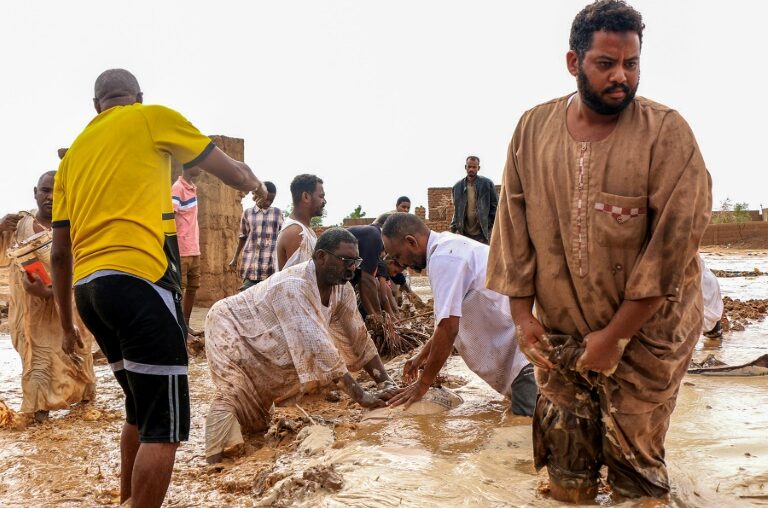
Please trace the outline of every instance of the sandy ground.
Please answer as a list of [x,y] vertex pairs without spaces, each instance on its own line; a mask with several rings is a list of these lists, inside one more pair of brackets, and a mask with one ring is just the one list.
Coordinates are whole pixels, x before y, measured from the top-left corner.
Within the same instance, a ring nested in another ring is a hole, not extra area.
[[[206,465],[203,455],[203,424],[213,390],[204,358],[193,358],[189,369],[193,409],[191,439],[180,448],[167,506],[559,506],[545,497],[544,474],[534,472],[531,459],[530,419],[508,415],[508,403],[469,371],[459,357],[452,357],[444,370],[446,385],[462,397],[462,405],[444,414],[410,417],[396,410],[377,420],[365,420],[366,413],[344,396],[331,391],[303,398],[299,407],[277,408],[269,435],[248,437],[245,450],[217,466]],[[768,505],[768,412],[762,409],[768,397],[768,377],[720,379],[688,375],[681,390],[667,442],[674,506],[735,506]],[[101,361],[97,365],[99,390],[96,401],[71,410],[55,412],[51,421],[19,430],[0,430],[0,506],[88,506],[118,504],[119,430],[122,424],[122,395],[107,366]],[[711,354],[732,365],[768,353],[768,322],[755,318],[741,331],[730,331],[721,343],[700,343],[694,357],[699,359]],[[6,337],[0,339],[0,399],[15,409],[20,404],[19,362]],[[768,254],[733,253],[707,252],[707,264],[716,269],[768,271]],[[724,295],[746,299],[768,299],[768,277],[721,279]],[[423,278],[414,278],[413,287],[423,298],[430,295]],[[192,325],[201,329],[205,309],[195,309]],[[391,374],[400,372],[403,357],[387,363]],[[604,506],[617,504],[606,494],[599,500]]]

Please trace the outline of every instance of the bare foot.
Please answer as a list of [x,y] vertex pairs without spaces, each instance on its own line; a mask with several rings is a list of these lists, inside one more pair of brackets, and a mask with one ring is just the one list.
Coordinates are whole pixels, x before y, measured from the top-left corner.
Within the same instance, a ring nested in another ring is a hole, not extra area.
[[593,502],[598,492],[598,486],[596,485],[587,487],[573,488],[566,488],[558,485],[550,480],[550,496],[554,499],[558,501],[577,504],[583,504]]

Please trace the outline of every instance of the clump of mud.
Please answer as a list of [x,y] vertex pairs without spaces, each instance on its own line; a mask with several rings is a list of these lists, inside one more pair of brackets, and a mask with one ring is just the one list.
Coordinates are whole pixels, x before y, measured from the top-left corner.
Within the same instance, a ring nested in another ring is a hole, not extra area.
[[0,401],[0,429],[20,430],[26,426],[27,421],[23,414],[15,412],[11,409],[2,401]]
[[768,299],[752,299],[743,301],[739,299],[733,299],[727,296],[723,298],[724,308],[724,316],[722,320],[722,327],[724,332],[731,331],[743,331],[745,327],[757,321],[762,321],[768,312]]
[[300,473],[289,475],[282,471],[263,471],[254,481],[254,493],[259,499],[257,506],[286,507],[294,505],[299,500],[305,499],[322,489],[332,492],[336,492],[342,489],[344,484],[343,478],[335,469],[335,464],[310,467]]
[[9,304],[6,302],[0,302],[0,333],[8,333],[9,330],[8,323]]
[[757,267],[750,271],[743,271],[721,270],[711,270],[716,277],[719,278],[747,277],[767,276],[768,273],[762,271]]

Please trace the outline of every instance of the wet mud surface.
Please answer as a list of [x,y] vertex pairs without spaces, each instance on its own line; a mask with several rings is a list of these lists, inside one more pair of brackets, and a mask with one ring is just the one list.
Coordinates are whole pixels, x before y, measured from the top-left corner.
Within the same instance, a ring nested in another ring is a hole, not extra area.
[[[507,402],[471,373],[459,357],[452,356],[442,374],[441,383],[461,397],[462,403],[450,410],[414,417],[395,410],[385,417],[365,419],[366,412],[337,392],[330,391],[303,398],[296,407],[277,408],[268,434],[246,437],[246,447],[216,466],[204,461],[203,423],[214,390],[203,358],[192,358],[190,370],[192,425],[190,441],[181,446],[166,506],[367,506],[561,506],[546,497],[546,475],[533,470],[530,419],[509,415]],[[673,489],[672,506],[768,506],[768,412],[763,409],[768,396],[768,377],[712,378],[688,374],[683,382],[667,440],[667,456]],[[0,506],[116,506],[118,501],[119,433],[123,420],[122,395],[104,360],[97,362],[98,395],[94,402],[66,411],[53,412],[50,421],[18,430],[0,429]],[[728,365],[739,365],[768,353],[768,322],[756,319],[742,331],[727,331],[721,341],[700,341],[693,359],[700,362],[710,356]],[[12,409],[18,409],[21,395],[19,384],[20,363],[6,335],[0,338],[0,399]],[[768,299],[768,278],[729,277],[720,280],[724,295],[743,300]],[[768,252],[754,256],[712,253],[704,256],[712,269],[768,271]],[[601,505],[644,506],[635,502],[615,502],[606,491],[599,499]],[[398,376],[405,356],[388,361],[388,371]],[[427,297],[428,288],[414,283],[414,290]],[[198,309],[194,319],[202,319]]]

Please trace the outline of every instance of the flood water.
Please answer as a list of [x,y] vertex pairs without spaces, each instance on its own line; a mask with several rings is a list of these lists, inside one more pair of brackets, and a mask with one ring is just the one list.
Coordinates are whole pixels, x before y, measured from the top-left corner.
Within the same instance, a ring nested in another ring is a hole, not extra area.
[[[280,450],[250,448],[244,457],[225,463],[222,471],[206,467],[203,458],[203,420],[212,391],[203,359],[194,361],[191,370],[193,420],[191,440],[181,449],[167,506],[249,506],[266,505],[387,507],[392,506],[561,506],[539,493],[539,485],[547,476],[533,471],[529,419],[507,415],[505,401],[467,369],[459,357],[451,357],[444,372],[451,375],[452,387],[465,401],[458,407],[443,414],[415,417],[396,414],[385,420],[342,422],[335,424],[335,444],[308,458],[293,446]],[[667,456],[673,491],[672,506],[768,506],[768,376],[723,378],[686,375],[667,438]],[[86,506],[116,504],[118,451],[117,435],[121,423],[120,396],[105,365],[96,367],[101,388],[98,400],[89,408],[56,413],[53,422],[20,431],[0,431],[0,506]],[[313,466],[333,465],[345,482],[338,492],[323,490],[299,494],[271,489],[256,495],[253,488],[257,462],[284,476],[296,475]],[[728,333],[718,347],[700,340],[694,359],[712,354],[728,364],[746,363],[768,352],[768,320],[748,325],[745,331]],[[19,362],[7,336],[0,338],[0,398],[16,410],[20,404]],[[768,254],[706,254],[704,258],[711,269],[768,272]],[[720,279],[723,295],[741,299],[768,298],[768,277]],[[603,496],[600,504],[613,505],[611,498]],[[637,506],[636,501],[619,506]]]

